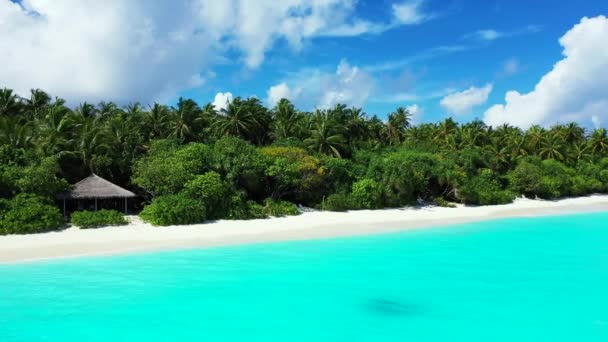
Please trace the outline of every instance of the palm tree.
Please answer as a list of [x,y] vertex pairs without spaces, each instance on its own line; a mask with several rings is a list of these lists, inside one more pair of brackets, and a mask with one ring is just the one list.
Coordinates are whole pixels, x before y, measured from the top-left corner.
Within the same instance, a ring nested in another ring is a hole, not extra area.
[[559,161],[563,161],[565,157],[564,150],[564,145],[561,140],[559,136],[554,135],[549,138],[542,140],[540,149],[538,150],[538,154],[541,158],[546,159],[554,159]]
[[273,138],[278,141],[296,137],[298,134],[299,126],[303,117],[302,113],[298,112],[290,101],[286,99],[281,99],[272,111],[273,120],[272,131]]
[[604,128],[600,128],[593,131],[590,138],[589,142],[589,146],[592,152],[599,154],[604,154],[608,153],[608,131]]
[[143,115],[143,124],[145,135],[148,141],[156,139],[163,139],[169,137],[169,129],[170,111],[168,107],[155,103],[150,109],[150,110]]
[[588,143],[585,141],[581,141],[581,142],[574,144],[568,156],[569,161],[571,165],[573,165],[581,161],[590,159],[592,156]]
[[92,118],[96,116],[98,111],[97,110],[94,105],[93,105],[89,103],[85,102],[81,104],[76,108],[75,113],[84,118]]
[[546,130],[540,126],[534,124],[526,133],[528,141],[529,151],[533,153],[538,153],[543,143],[546,139]]
[[585,140],[585,128],[581,127],[576,123],[572,122],[563,127],[563,136],[565,141],[569,144],[577,143]]
[[403,107],[398,107],[396,111],[388,115],[388,131],[390,138],[391,142],[395,144],[400,144],[403,140],[405,130],[410,127],[412,115],[408,110]]
[[30,119],[34,117],[40,117],[44,111],[46,107],[48,107],[51,103],[51,97],[45,92],[39,89],[31,89],[30,94],[30,98],[24,100],[26,112],[30,113]]
[[71,139],[70,137],[76,126],[76,122],[70,110],[62,105],[55,104],[47,108],[45,115],[39,122],[38,131],[39,129],[38,140],[38,144],[42,151],[47,155],[55,155],[68,148],[70,144]]
[[212,125],[213,130],[220,136],[230,135],[247,139],[248,137],[252,136],[255,130],[261,128],[261,122],[258,114],[250,108],[247,103],[240,98],[236,97],[225,109],[221,109],[215,121]]
[[98,106],[97,114],[102,121],[106,121],[116,116],[123,115],[123,110],[118,107],[115,103],[111,102],[101,102]]
[[16,116],[21,113],[22,109],[21,103],[20,102],[20,98],[10,89],[4,88],[0,90],[0,116]]
[[312,120],[313,124],[310,137],[305,140],[305,143],[313,150],[317,152],[334,156],[340,158],[341,156],[340,150],[343,149],[344,137],[339,133],[339,129],[328,113],[324,111],[317,110]]
[[355,108],[353,107],[348,110],[345,124],[346,136],[348,140],[348,143],[351,148],[354,148],[355,143],[364,140],[368,137],[368,134],[366,122],[366,115],[361,108]]
[[33,147],[34,137],[31,122],[21,123],[17,117],[4,117],[0,116],[0,145],[6,145],[15,149],[24,148],[29,148]]
[[193,100],[180,98],[177,107],[173,109],[170,121],[169,122],[170,136],[184,142],[193,140],[197,132],[197,123],[202,122],[202,117],[200,116],[201,110],[197,103]]
[[81,125],[75,137],[71,142],[72,146],[70,150],[63,153],[63,155],[68,155],[78,158],[89,172],[94,171],[94,166],[93,162],[96,156],[105,154],[110,152],[111,149],[108,143],[108,137],[104,127],[99,125],[94,119],[86,119]]
[[458,124],[451,118],[447,118],[439,124],[436,128],[433,141],[447,147],[454,146],[453,142],[454,134],[458,128]]

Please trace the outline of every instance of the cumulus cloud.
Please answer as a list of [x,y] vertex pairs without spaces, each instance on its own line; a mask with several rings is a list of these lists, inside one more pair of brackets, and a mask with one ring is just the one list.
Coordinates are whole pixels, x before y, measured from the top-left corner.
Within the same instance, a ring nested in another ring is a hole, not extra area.
[[356,106],[363,106],[369,97],[374,87],[375,82],[372,75],[356,66],[351,66],[347,61],[342,60],[337,67],[335,72],[324,72],[316,69],[302,70],[286,80],[269,88],[267,92],[268,96],[267,101],[270,104],[274,104],[283,97],[287,98],[302,108],[310,109],[317,108],[328,108],[340,103]]
[[192,8],[188,3],[163,0],[152,3],[142,0],[123,1],[119,0],[66,0],[62,1],[38,0],[24,0],[19,4],[8,1],[0,1],[0,78],[1,86],[13,87],[18,93],[26,95],[30,88],[38,87],[71,100],[92,100],[111,99],[116,101],[161,99],[170,96],[179,90],[202,84],[204,78],[198,71],[209,61],[207,52],[211,43],[202,36],[193,34],[197,22],[191,17]]
[[480,88],[476,87],[471,87],[463,91],[452,93],[446,96],[440,101],[440,105],[444,108],[451,114],[457,114],[457,115],[470,113],[473,108],[486,102],[493,88],[493,84],[486,84],[485,86]]
[[233,94],[229,92],[221,93],[223,92],[218,92],[215,96],[214,100],[212,103],[216,110],[226,109],[230,103],[233,99]]
[[356,13],[357,0],[224,0],[155,0],[103,0],[23,0],[18,3],[4,0],[0,2],[0,85],[9,87],[24,95],[32,88],[38,87],[76,102],[84,100],[142,101],[165,100],[184,90],[204,84],[207,77],[201,70],[210,70],[219,60],[242,61],[248,68],[256,68],[264,61],[265,55],[279,40],[286,40],[295,52],[302,47],[305,41],[319,37],[337,37],[379,33],[397,26],[413,22],[401,15],[401,20],[393,18],[385,22],[377,22],[360,18]]
[[427,19],[427,15],[419,11],[422,0],[409,1],[402,4],[393,6],[393,20],[386,22],[375,22],[356,17],[356,0],[286,0],[282,1],[270,0],[226,0],[222,1],[208,0],[197,0],[200,16],[204,25],[205,34],[239,48],[245,53],[245,62],[248,67],[254,68],[260,65],[264,59],[265,52],[271,48],[277,40],[284,39],[296,50],[301,48],[303,40],[318,37],[341,37],[380,33],[400,25],[413,24]]
[[509,123],[523,128],[527,128],[535,124],[547,126],[560,122],[575,121],[588,125],[597,125],[607,118],[608,102],[608,49],[606,38],[608,34],[608,19],[604,15],[593,18],[585,17],[565,34],[559,41],[563,48],[564,58],[556,63],[551,71],[544,75],[539,82],[531,92],[524,94],[514,90],[507,92],[505,98],[505,103],[494,105],[486,111],[484,119],[487,124],[494,125]]
[[271,106],[275,106],[281,99],[285,99],[292,100],[297,99],[302,91],[301,88],[292,89],[284,82],[283,82],[269,88],[267,92],[267,103]]

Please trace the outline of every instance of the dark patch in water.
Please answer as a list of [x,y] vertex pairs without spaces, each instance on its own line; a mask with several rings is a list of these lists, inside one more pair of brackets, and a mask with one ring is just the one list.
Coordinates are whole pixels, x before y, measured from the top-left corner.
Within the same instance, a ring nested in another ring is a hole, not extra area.
[[385,298],[372,298],[365,303],[366,309],[375,313],[388,316],[411,316],[420,314],[422,311],[419,306],[401,302],[401,301]]

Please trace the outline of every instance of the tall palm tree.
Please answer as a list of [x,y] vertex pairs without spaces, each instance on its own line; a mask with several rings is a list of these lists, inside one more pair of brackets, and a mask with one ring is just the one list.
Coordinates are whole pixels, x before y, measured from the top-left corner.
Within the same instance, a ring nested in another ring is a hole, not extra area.
[[526,132],[526,136],[528,141],[529,151],[534,154],[538,153],[543,144],[546,139],[547,134],[545,129],[538,125],[534,125]]
[[252,110],[248,103],[240,98],[236,97],[226,108],[220,110],[215,122],[211,125],[213,129],[219,136],[230,135],[246,139],[252,136],[256,129],[260,129],[262,125],[259,114]]
[[451,118],[447,118],[438,125],[436,127],[434,138],[433,140],[437,143],[442,145],[445,147],[453,147],[454,134],[458,128],[458,124]]
[[171,117],[169,122],[170,136],[184,142],[187,141],[193,141],[197,133],[197,123],[202,123],[201,110],[197,103],[193,100],[180,98],[178,102],[177,107],[173,109]]
[[313,124],[313,127],[310,133],[310,137],[305,140],[305,142],[310,148],[316,152],[335,156],[336,157],[341,157],[340,151],[344,146],[344,137],[339,133],[340,128],[336,124],[330,117],[330,115],[325,111],[316,110],[312,120]]
[[94,119],[86,119],[79,128],[78,132],[75,137],[71,142],[72,146],[70,150],[63,153],[63,154],[78,158],[89,172],[94,171],[94,166],[93,162],[96,156],[106,154],[110,152],[111,148],[108,142],[108,136],[105,127],[101,126]]
[[600,128],[593,131],[590,138],[589,143],[590,148],[593,153],[602,154],[608,154],[608,131],[604,128]]
[[563,161],[565,159],[565,155],[564,151],[565,147],[562,141],[558,135],[553,135],[548,138],[542,140],[540,148],[538,151],[539,156],[544,159],[554,159],[559,161]]
[[21,123],[17,117],[0,116],[0,145],[6,145],[12,148],[18,149],[19,148],[31,148],[34,144],[34,136],[31,122]]
[[31,89],[30,94],[30,98],[24,100],[26,112],[30,113],[29,118],[40,117],[44,111],[51,103],[51,97],[45,92],[39,89]]
[[348,110],[345,125],[345,134],[347,138],[349,146],[352,148],[354,148],[355,143],[364,140],[368,138],[368,134],[366,122],[366,115],[361,108],[357,108],[353,107]]
[[412,115],[408,110],[403,107],[398,107],[396,111],[390,114],[389,113],[387,127],[391,142],[394,144],[400,144],[403,140],[404,134],[406,129],[410,127]]
[[273,138],[278,141],[287,139],[297,137],[301,122],[303,118],[302,113],[298,112],[290,101],[286,99],[281,99],[272,111],[273,120],[272,131]]
[[39,119],[38,128],[39,132],[38,139],[38,144],[41,150],[47,155],[55,155],[68,148],[77,123],[71,111],[62,105],[53,104],[55,105],[47,107],[43,118]]
[[143,116],[143,126],[145,134],[147,140],[162,139],[166,138],[170,135],[169,129],[170,111],[168,107],[155,103]]
[[0,116],[16,116],[21,113],[22,109],[23,109],[21,103],[20,99],[11,89],[3,88],[0,91]]

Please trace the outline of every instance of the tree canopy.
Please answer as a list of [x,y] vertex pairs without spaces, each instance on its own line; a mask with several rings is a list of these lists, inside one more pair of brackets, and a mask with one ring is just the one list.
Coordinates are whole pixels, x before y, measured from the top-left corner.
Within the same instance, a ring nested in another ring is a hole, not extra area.
[[[443,204],[449,201],[471,204],[494,204],[511,202],[516,196],[555,198],[608,191],[608,132],[602,128],[591,130],[573,123],[524,130],[508,125],[490,127],[478,120],[463,124],[449,118],[440,122],[414,124],[410,113],[403,106],[388,114],[385,119],[342,105],[308,112],[299,110],[287,99],[280,100],[274,108],[267,108],[256,98],[237,98],[221,109],[189,99],[179,99],[173,107],[157,103],[147,106],[136,103],[124,106],[107,101],[95,105],[85,102],[72,109],[61,99],[34,88],[27,97],[20,97],[9,89],[0,89],[0,199],[0,223],[19,216],[12,201],[35,203],[45,210],[55,194],[93,172],[140,195],[144,204],[153,203],[145,217],[174,206],[184,212],[196,207],[205,212],[188,216],[193,220],[228,218],[255,218],[278,212],[293,212],[286,203],[338,210],[404,206],[422,200]],[[153,220],[171,224],[170,216]],[[50,218],[41,229],[48,229]]]

